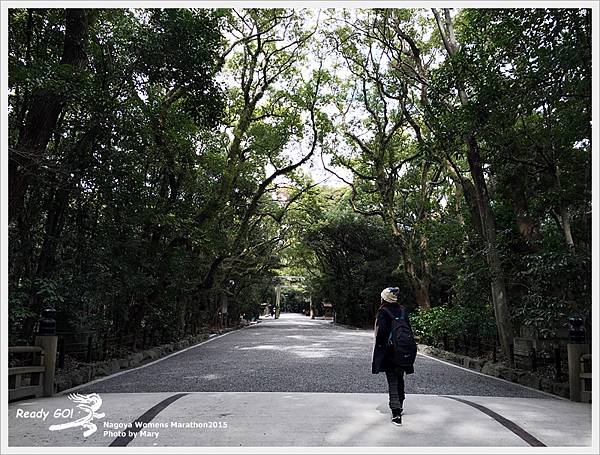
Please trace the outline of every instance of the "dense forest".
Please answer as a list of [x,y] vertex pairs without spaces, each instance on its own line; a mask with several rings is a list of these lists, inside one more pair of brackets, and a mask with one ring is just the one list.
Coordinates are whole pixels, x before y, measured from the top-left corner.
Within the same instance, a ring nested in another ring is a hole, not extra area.
[[589,315],[591,308],[591,11],[584,9],[335,9],[9,9],[9,312],[11,340],[32,336],[42,308],[55,307],[60,331],[90,330],[115,336],[153,330],[173,339],[218,323],[225,300],[230,323],[259,314],[263,302],[273,302],[273,283],[278,275],[305,276],[304,289],[317,309],[324,302],[334,303],[337,322],[371,327],[382,287],[397,285],[423,337],[433,340],[448,332],[497,337],[503,353],[508,354],[515,335],[525,326],[540,336],[555,336],[572,314]]

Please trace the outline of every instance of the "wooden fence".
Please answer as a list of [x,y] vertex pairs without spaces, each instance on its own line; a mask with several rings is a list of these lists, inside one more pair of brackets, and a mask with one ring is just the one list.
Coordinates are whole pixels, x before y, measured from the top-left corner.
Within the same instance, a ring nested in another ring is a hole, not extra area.
[[[568,338],[559,338],[548,340],[534,340],[524,337],[516,337],[510,354],[512,360],[518,368],[535,372],[541,369],[551,370],[556,382],[561,382],[568,377],[567,351]],[[456,337],[444,337],[440,347],[447,351],[468,356],[479,357],[487,357],[494,362],[498,362],[500,355],[500,345],[497,338],[471,337],[466,336]]]
[[156,329],[141,330],[137,333],[124,333],[114,334],[106,332],[100,333],[95,331],[81,332],[58,332],[58,368],[64,368],[68,356],[78,362],[83,362],[87,363],[119,357],[133,351],[143,350],[161,344],[180,340],[186,335],[197,335],[207,329],[199,325],[196,331],[178,335],[173,332]]
[[29,397],[51,396],[54,392],[54,379],[56,363],[57,345],[57,336],[37,336],[35,346],[14,346],[8,348],[9,356],[18,356],[26,354],[32,355],[31,365],[25,365],[10,367],[8,373],[9,397],[9,401],[13,401]]

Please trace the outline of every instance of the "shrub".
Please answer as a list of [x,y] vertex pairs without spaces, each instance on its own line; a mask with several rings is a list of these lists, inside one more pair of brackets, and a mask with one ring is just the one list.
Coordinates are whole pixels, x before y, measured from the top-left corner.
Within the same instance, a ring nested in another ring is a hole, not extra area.
[[495,325],[491,305],[487,304],[482,306],[477,307],[457,306],[453,307],[445,306],[434,307],[428,310],[418,309],[416,313],[411,316],[411,324],[416,335],[419,336],[424,343],[437,345],[442,343],[445,337],[455,337],[465,335],[469,337],[492,337],[495,333]]

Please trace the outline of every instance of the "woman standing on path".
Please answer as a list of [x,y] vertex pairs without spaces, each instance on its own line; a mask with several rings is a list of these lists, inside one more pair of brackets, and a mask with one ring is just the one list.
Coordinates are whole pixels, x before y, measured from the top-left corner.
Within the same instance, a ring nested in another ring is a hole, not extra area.
[[414,362],[416,354],[416,346],[406,311],[397,301],[399,289],[394,287],[384,289],[381,293],[381,305],[376,315],[375,328],[375,343],[372,364],[372,373],[377,374],[383,371],[386,375],[389,389],[389,405],[392,412],[392,423],[402,425],[403,402],[405,398],[404,385],[404,374],[414,374]]

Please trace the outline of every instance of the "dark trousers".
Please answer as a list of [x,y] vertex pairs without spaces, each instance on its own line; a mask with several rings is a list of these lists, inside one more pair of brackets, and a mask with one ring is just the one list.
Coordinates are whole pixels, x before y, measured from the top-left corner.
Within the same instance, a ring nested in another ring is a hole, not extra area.
[[397,369],[392,371],[386,371],[386,376],[388,384],[389,392],[389,403],[390,409],[402,409],[405,397],[404,372],[402,369]]

